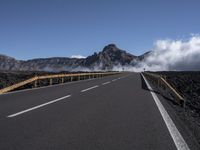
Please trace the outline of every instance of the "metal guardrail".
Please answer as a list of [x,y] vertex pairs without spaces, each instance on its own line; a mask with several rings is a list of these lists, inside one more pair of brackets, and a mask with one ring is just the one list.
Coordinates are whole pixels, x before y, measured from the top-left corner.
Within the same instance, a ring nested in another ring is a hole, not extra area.
[[185,99],[170,85],[166,80],[166,78],[159,75],[156,75],[151,73],[143,72],[142,74],[150,81],[160,94],[161,94],[166,97],[170,99],[174,100],[176,100],[174,101],[182,106],[186,105],[185,104]]
[[62,79],[62,83],[64,83],[64,79],[65,77],[69,77],[71,82],[72,80],[73,82],[73,78],[76,77],[78,81],[79,80],[84,79],[97,78],[106,76],[110,75],[119,74],[119,72],[109,72],[105,73],[88,73],[72,74],[62,74],[48,75],[40,76],[36,76],[24,81],[18,83],[2,89],[0,89],[0,94],[6,93],[7,92],[12,91],[23,86],[34,82],[34,86],[37,87],[37,84],[39,80],[50,79],[49,84],[52,85],[52,79],[56,78],[60,78]]
[[180,118],[187,127],[193,136],[196,138],[198,144],[199,143],[200,145],[200,124],[199,119],[195,119],[200,117],[196,116],[195,117],[194,110],[192,110],[188,104],[188,100],[187,99],[182,97],[167,81],[165,77],[163,76],[158,75],[146,72],[143,73],[142,73],[148,80],[155,89],[157,91],[164,96],[173,100],[181,106],[177,111],[176,109],[177,117],[181,116],[180,117]]

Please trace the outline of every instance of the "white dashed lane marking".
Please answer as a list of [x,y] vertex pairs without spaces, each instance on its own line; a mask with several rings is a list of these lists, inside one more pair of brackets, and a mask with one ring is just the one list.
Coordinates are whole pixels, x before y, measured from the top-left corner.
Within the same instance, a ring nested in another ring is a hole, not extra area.
[[108,82],[102,83],[102,85],[105,85],[111,83],[110,81]]
[[85,92],[93,89],[99,87],[98,85],[92,87],[82,90],[81,91],[81,92]]
[[9,118],[16,117],[17,116],[31,111],[45,106],[51,104],[62,100],[67,98],[71,97],[71,95],[67,95],[67,96],[62,97],[48,102],[34,107],[24,110],[14,114],[7,116]]

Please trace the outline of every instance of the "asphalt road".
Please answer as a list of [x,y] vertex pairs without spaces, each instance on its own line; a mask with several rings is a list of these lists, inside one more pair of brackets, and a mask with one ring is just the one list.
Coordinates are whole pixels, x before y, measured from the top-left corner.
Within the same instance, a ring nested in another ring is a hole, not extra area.
[[153,99],[151,93],[145,89],[140,74],[132,73],[123,73],[125,74],[115,75],[98,79],[70,83],[38,89],[12,93],[8,94],[0,95],[0,150],[158,150],[177,150],[175,144],[156,104]]

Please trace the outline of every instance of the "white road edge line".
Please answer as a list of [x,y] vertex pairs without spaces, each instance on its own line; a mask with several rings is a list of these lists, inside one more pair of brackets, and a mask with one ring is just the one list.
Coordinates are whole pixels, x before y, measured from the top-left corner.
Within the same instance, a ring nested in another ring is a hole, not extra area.
[[[157,96],[154,92],[150,91],[151,94],[161,114],[168,129],[173,140],[175,144],[177,149],[180,150],[190,150],[190,149],[180,133],[172,120],[162,104]],[[146,83],[148,88],[150,89],[148,90],[152,90],[151,86],[150,85],[146,79],[143,75],[142,73],[142,76]]]
[[102,85],[105,85],[111,83],[110,81],[108,82],[102,83]]
[[113,79],[112,82],[118,81],[117,80],[117,79]]
[[51,104],[62,100],[67,98],[71,97],[71,95],[67,95],[67,96],[62,97],[51,101],[37,106],[27,109],[17,113],[7,116],[9,118],[11,118],[25,113],[31,111],[45,106]]
[[99,87],[98,85],[92,87],[82,90],[81,91],[81,92],[85,92],[92,89]]

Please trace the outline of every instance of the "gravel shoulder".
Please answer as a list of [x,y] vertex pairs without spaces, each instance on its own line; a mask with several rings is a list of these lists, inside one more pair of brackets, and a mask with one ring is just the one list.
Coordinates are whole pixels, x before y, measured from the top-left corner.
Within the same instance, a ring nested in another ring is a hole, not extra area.
[[185,106],[186,107],[182,107],[173,102],[174,101],[167,100],[170,105],[175,111],[177,115],[184,123],[190,131],[196,138],[199,144],[200,142],[200,72],[194,71],[177,72],[173,71],[175,72],[153,72],[151,73],[158,74],[164,77],[171,86],[176,89],[181,96],[183,96],[186,101]]

